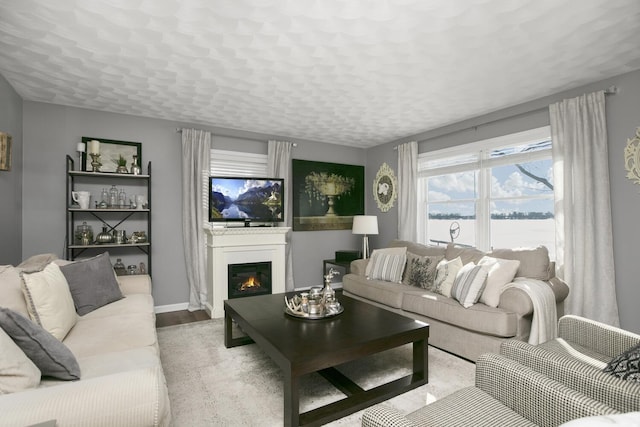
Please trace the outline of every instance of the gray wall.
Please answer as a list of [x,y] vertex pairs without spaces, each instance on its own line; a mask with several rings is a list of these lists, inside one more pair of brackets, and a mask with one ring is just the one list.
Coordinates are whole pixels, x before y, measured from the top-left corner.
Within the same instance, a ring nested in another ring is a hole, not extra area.
[[[152,190],[153,264],[154,297],[157,305],[179,304],[188,301],[189,294],[186,279],[181,223],[181,159],[180,134],[175,131],[176,127],[184,127],[184,123],[88,110],[35,102],[24,102],[24,140],[25,162],[24,166],[23,257],[44,252],[52,252],[63,258],[65,213],[65,154],[75,156],[75,148],[82,136],[142,142],[142,164],[146,167],[148,160],[153,162]],[[358,244],[357,237],[346,231],[300,232],[293,233],[294,271],[297,286],[322,284],[322,259],[332,258],[336,249],[355,249]],[[294,158],[364,165],[364,150],[336,145],[288,139],[297,143],[294,153]],[[213,132],[212,144],[214,148],[226,149],[267,154],[267,141],[275,136],[264,135],[191,125]]]
[[[640,187],[626,178],[623,153],[627,139],[634,136],[636,128],[640,126],[640,70],[526,103],[493,113],[396,141],[370,149],[367,153],[368,175],[372,174],[385,161],[397,172],[397,152],[393,150],[394,146],[412,140],[418,141],[420,153],[480,140],[543,126],[549,125],[548,105],[561,100],[604,89],[614,85],[618,87],[619,93],[607,96],[606,100],[614,247],[617,297],[622,328],[640,333],[640,312],[637,308],[637,303],[640,299],[640,264],[637,260],[637,244],[640,240],[640,228],[637,224],[640,212]],[[372,247],[380,247],[397,237],[397,206],[387,213],[378,212],[381,234],[372,239]],[[368,199],[369,210],[373,212],[376,204]],[[368,176],[369,182],[374,177]]]
[[22,144],[22,130],[23,126],[22,99],[1,75],[0,78],[0,131],[10,134],[12,138],[12,164],[11,171],[0,171],[0,264],[10,264],[14,265],[20,262],[22,253]]

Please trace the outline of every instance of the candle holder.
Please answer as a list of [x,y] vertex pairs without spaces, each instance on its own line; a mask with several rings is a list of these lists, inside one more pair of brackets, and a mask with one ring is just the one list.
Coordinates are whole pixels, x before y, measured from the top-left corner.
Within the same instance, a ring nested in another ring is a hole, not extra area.
[[90,155],[92,159],[91,165],[93,169],[91,170],[94,172],[100,172],[100,167],[102,164],[100,161],[100,154],[98,153],[90,153]]

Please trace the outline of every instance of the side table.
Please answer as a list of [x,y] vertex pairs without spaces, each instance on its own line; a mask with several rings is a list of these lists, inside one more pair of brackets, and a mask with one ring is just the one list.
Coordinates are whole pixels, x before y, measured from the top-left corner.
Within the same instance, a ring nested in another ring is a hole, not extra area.
[[332,267],[341,274],[334,276],[331,282],[332,284],[341,285],[342,283],[342,277],[346,274],[350,273],[350,267],[351,261],[337,261],[334,259],[324,259],[323,262],[323,278],[322,283],[324,283],[324,275],[326,275],[331,267]]

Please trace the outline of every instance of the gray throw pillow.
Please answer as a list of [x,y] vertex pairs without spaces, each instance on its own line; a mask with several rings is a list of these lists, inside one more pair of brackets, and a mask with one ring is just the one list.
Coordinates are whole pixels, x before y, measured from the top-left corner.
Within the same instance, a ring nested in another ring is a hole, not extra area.
[[121,299],[124,297],[120,289],[112,266],[109,257],[109,253],[106,252],[95,257],[85,260],[75,262],[60,267],[69,285],[69,287],[78,315],[82,316],[110,303]]
[[75,380],[80,379],[80,368],[75,357],[66,346],[43,328],[19,314],[7,308],[0,307],[0,326],[40,370],[43,376],[48,376],[64,380]]

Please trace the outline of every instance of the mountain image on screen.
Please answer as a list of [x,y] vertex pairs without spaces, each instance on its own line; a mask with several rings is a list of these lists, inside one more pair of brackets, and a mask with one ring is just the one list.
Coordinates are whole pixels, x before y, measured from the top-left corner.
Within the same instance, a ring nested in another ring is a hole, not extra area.
[[282,201],[283,187],[281,180],[271,180],[228,178],[212,178],[210,183],[211,189],[209,207],[210,221],[222,221],[233,220],[270,222],[283,221],[283,205]]

